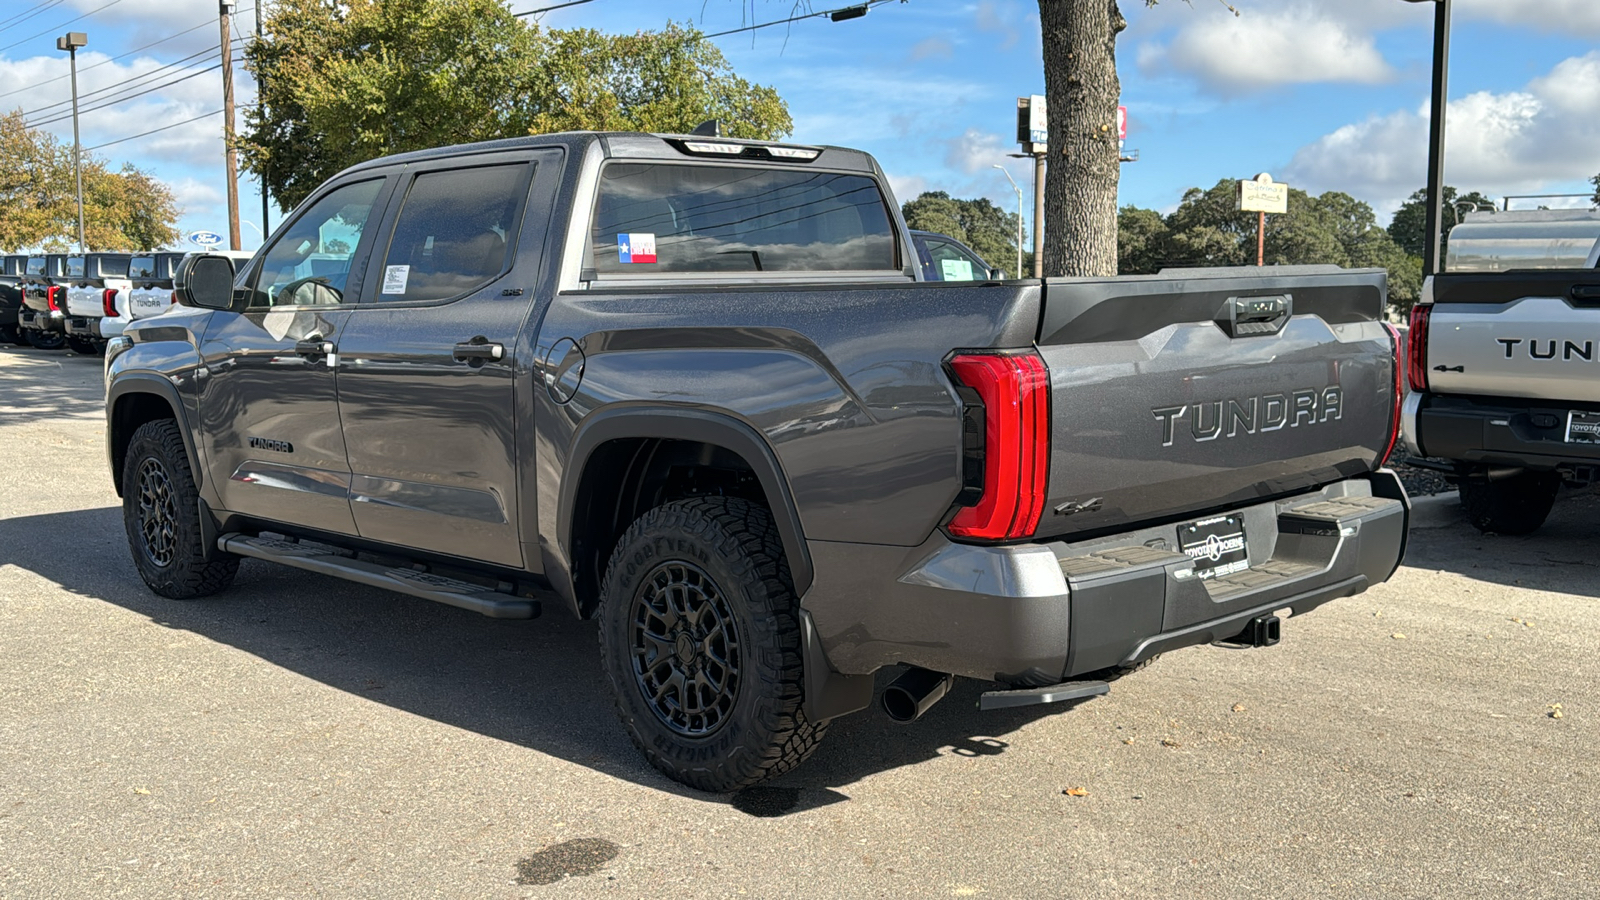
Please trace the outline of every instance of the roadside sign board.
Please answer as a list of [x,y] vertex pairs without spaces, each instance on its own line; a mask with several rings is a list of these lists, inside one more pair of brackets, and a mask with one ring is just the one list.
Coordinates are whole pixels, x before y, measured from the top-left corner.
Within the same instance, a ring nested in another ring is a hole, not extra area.
[[1117,112],[1117,128],[1119,141],[1125,141],[1127,137],[1127,107],[1119,105]]
[[1287,213],[1289,185],[1271,182],[1269,177],[1267,181],[1257,180],[1245,180],[1240,182],[1239,207],[1240,211],[1280,214]]
[[189,233],[188,239],[191,243],[202,246],[208,246],[220,244],[223,242],[222,236],[216,232],[204,230],[200,230]]

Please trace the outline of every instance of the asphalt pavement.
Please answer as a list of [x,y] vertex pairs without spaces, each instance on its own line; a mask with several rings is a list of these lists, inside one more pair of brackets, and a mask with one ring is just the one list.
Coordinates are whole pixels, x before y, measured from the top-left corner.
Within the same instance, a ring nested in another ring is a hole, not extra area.
[[1461,521],[1450,494],[1421,503],[1406,565],[1389,584],[1284,623],[1284,643],[1268,650],[1189,649],[1171,654],[1079,706],[979,713],[977,684],[964,684],[916,725],[896,726],[876,709],[837,721],[813,760],[769,786],[730,796],[693,793],[643,764],[617,724],[599,672],[593,627],[552,610],[531,623],[499,620],[247,559],[232,590],[206,601],[170,602],[146,591],[129,561],[117,498],[105,463],[100,360],[7,347],[0,361],[0,897],[443,897],[792,897],[1567,898],[1596,896],[1600,842],[1600,705],[1594,692],[1600,647],[1600,500],[1586,492],[1563,498],[1545,529],[1526,538],[1484,537]]

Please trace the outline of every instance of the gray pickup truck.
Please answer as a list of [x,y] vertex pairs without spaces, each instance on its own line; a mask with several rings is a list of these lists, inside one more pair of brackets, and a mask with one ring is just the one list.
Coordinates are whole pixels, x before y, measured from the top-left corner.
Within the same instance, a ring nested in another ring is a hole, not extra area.
[[622,721],[640,750],[668,776],[705,790],[734,790],[790,769],[814,751],[830,720],[870,705],[878,669],[907,667],[882,695],[888,715],[909,722],[946,694],[957,675],[994,683],[980,707],[1039,704],[1105,694],[1108,681],[1168,650],[1213,642],[1276,644],[1284,609],[1298,614],[1387,580],[1403,556],[1409,501],[1384,462],[1398,433],[1398,348],[1384,323],[1384,273],[1330,268],[1186,271],[1117,279],[925,283],[880,168],[860,151],[688,136],[576,133],[453,147],[374,160],[337,175],[308,198],[237,273],[219,257],[193,261],[172,312],[132,323],[107,349],[108,448],[136,568],[155,593],[182,599],[225,589],[247,556],[417,595],[496,617],[534,617],[546,601],[598,622],[600,654]]

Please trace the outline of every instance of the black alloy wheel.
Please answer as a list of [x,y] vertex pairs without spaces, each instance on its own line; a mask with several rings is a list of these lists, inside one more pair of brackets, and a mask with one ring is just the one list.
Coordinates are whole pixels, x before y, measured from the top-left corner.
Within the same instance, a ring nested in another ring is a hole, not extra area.
[[174,599],[198,598],[221,591],[232,583],[241,558],[206,544],[200,520],[201,506],[182,435],[174,419],[159,419],[140,425],[128,443],[122,471],[123,518],[132,559],[146,585],[157,594]]
[[740,686],[741,649],[737,623],[721,589],[702,569],[690,563],[675,560],[663,563],[645,577],[635,595],[629,619],[633,622],[631,648],[636,685],[659,719],[676,733],[693,737],[707,737],[725,724],[736,702]]
[[65,336],[56,332],[50,332],[37,329],[29,329],[25,331],[27,342],[36,349],[47,350],[62,349],[66,344]]
[[632,741],[651,763],[674,780],[705,791],[732,792],[791,770],[815,751],[828,726],[805,717],[800,610],[779,536],[768,509],[740,498],[700,497],[667,503],[644,514],[619,539],[607,565],[597,610],[602,665],[611,687],[618,714]]

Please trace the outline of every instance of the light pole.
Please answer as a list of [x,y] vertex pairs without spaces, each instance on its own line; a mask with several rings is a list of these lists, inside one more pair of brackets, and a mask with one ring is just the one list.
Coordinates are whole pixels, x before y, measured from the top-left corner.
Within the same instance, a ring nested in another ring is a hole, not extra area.
[[1018,279],[1022,278],[1022,206],[1023,200],[1021,188],[1016,183],[1005,167],[999,164],[993,164],[993,168],[999,169],[1011,184],[1015,192],[1017,201],[1016,267],[1015,272]]
[[78,114],[78,94],[77,90],[75,56],[76,49],[87,45],[86,33],[70,32],[57,39],[57,49],[68,52],[70,57],[74,144],[74,172],[75,176],[78,232],[78,249],[80,254],[86,252],[84,232],[83,195],[81,176],[81,145]]
[[1434,3],[1435,10],[1428,177],[1423,266],[1423,277],[1437,274],[1441,266],[1441,226],[1443,195],[1443,157],[1447,104],[1449,37],[1451,18],[1451,0],[1405,0],[1414,3]]

